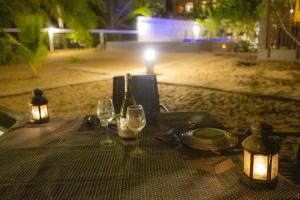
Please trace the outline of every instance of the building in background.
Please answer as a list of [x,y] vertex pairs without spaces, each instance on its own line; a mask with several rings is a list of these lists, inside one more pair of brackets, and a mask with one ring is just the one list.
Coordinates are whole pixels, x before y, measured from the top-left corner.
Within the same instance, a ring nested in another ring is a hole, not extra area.
[[264,4],[267,9],[267,15],[262,16],[260,23],[260,37],[258,54],[258,58],[263,59],[285,60],[294,61],[299,61],[300,57],[300,49],[294,39],[300,41],[300,0],[296,0],[294,4],[285,7],[281,9],[279,14],[282,24],[278,19],[274,20],[272,18],[270,12],[272,2],[269,0],[263,0]]
[[214,8],[218,5],[217,4],[215,0],[165,0],[166,10],[169,17],[174,18],[189,18],[190,14],[201,9],[203,10],[208,6]]

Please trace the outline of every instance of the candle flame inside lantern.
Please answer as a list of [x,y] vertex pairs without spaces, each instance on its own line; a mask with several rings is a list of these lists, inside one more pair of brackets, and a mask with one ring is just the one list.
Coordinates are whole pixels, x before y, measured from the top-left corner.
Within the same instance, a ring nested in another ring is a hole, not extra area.
[[32,119],[35,120],[39,120],[40,118],[39,107],[37,106],[32,106]]
[[254,168],[254,173],[259,174],[257,175],[262,175],[266,174],[267,170],[266,169],[263,165],[259,164],[255,166],[257,167]]
[[265,180],[267,179],[268,161],[268,156],[260,155],[254,155],[254,160],[253,173],[253,177],[254,179]]

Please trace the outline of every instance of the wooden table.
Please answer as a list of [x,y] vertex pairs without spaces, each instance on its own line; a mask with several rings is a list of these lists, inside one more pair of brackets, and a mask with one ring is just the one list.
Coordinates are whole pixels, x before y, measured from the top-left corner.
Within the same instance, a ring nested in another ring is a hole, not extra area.
[[256,199],[300,199],[300,188],[282,177],[281,176],[276,190],[268,190],[254,191],[241,184],[239,178],[242,173],[241,155],[213,155],[186,160],[179,150],[165,143],[155,139],[153,135],[161,133],[161,129],[152,126],[145,129],[141,145],[146,154],[139,158],[131,158],[128,154],[129,147],[121,143],[111,147],[100,146],[100,142],[105,136],[98,131],[82,128],[83,117],[65,119],[60,118],[52,119],[49,124],[39,125],[25,125],[21,128],[16,128],[0,137],[0,199]]

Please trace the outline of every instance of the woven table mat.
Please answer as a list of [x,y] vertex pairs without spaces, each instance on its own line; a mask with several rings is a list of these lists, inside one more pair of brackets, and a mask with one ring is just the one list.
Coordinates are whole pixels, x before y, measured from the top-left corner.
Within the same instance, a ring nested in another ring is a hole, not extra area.
[[[242,173],[242,165],[240,156],[215,156],[193,160],[185,160],[178,150],[169,147],[154,139],[153,135],[154,129],[145,129],[141,145],[146,154],[139,158],[133,158],[129,156],[130,148],[120,144],[110,147],[100,146],[100,142],[106,135],[91,131],[78,131],[83,118],[69,120],[55,128],[53,133],[41,130],[41,138],[36,135],[28,137],[20,142],[22,137],[22,129],[11,132],[11,136],[5,139],[16,139],[18,145],[13,148],[13,141],[1,140],[0,150],[0,199],[300,199],[300,188],[280,176],[279,184],[275,190],[268,190],[254,191],[241,184],[239,180]],[[5,145],[7,141],[10,145]]]

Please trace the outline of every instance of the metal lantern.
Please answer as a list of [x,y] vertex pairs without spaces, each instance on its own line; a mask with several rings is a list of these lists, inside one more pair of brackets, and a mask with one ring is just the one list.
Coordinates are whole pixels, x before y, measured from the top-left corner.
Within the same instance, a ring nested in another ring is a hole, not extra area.
[[45,97],[41,96],[43,95],[43,92],[39,89],[35,89],[32,93],[32,97],[33,95],[30,105],[31,117],[31,121],[34,123],[40,124],[41,123],[47,123],[49,120],[48,105],[48,101]]
[[242,143],[244,154],[243,163],[243,173],[242,182],[255,189],[268,188],[272,188],[276,187],[278,180],[278,176],[279,146],[275,140],[268,137],[268,136],[272,131],[272,127],[266,123],[257,122],[251,125],[251,131],[253,134],[246,138]]

